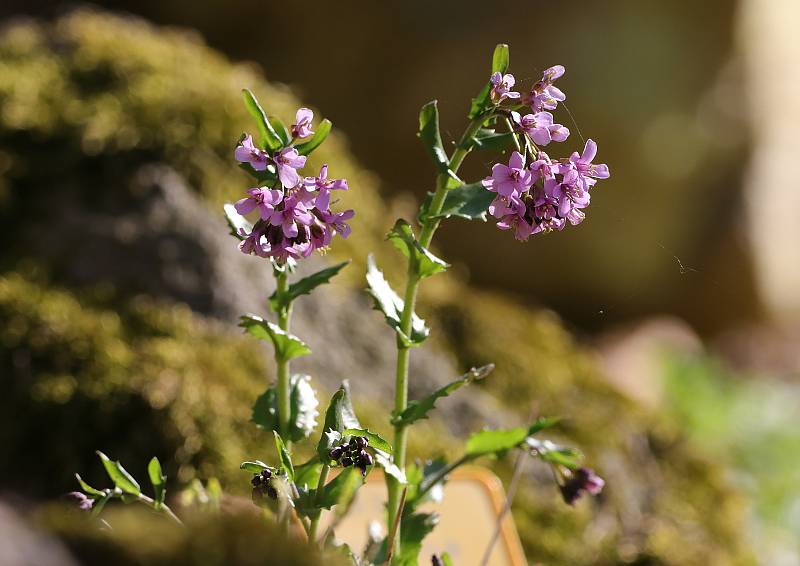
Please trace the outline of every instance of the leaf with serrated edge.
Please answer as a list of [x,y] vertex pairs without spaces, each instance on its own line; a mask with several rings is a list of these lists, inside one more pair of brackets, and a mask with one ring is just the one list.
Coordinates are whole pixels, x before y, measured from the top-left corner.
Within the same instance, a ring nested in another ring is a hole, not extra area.
[[440,388],[421,400],[409,402],[406,409],[391,422],[396,425],[407,426],[419,420],[427,418],[427,413],[434,408],[437,400],[447,396],[466,384],[482,379],[488,375],[494,368],[493,363],[479,368],[474,368],[459,378]]
[[300,296],[305,294],[309,294],[318,286],[327,283],[345,267],[350,263],[350,259],[333,266],[323,269],[296,282],[290,285],[285,295],[281,295],[276,291],[269,297],[270,307],[276,312],[283,308]]
[[397,333],[405,346],[410,347],[419,345],[427,338],[429,331],[424,321],[415,314],[412,315],[412,337],[407,336],[400,329],[400,320],[404,306],[404,302],[391,288],[381,272],[375,264],[373,256],[369,255],[367,262],[368,266],[366,275],[368,286],[367,290],[374,300],[374,308],[382,312],[387,322]]
[[413,266],[416,273],[422,278],[445,271],[450,267],[447,263],[434,255],[430,251],[419,244],[409,223],[402,219],[398,219],[386,238],[406,257],[413,257]]
[[241,317],[240,326],[244,328],[250,335],[262,340],[269,341],[274,345],[276,352],[276,357],[283,361],[288,361],[294,358],[310,354],[312,352],[305,343],[297,337],[283,330],[275,324],[265,320],[261,317],[256,315],[245,315]]

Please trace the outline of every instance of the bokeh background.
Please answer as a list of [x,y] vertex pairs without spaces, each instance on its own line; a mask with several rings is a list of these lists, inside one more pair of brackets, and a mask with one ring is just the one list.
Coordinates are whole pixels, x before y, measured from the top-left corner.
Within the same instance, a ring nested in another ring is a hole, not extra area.
[[[239,312],[263,310],[269,282],[263,265],[237,254],[218,213],[248,182],[230,160],[231,147],[249,124],[238,95],[246,85],[286,121],[302,103],[333,121],[337,134],[315,158],[351,180],[347,203],[358,210],[353,237],[332,253],[355,260],[342,282],[299,304],[298,334],[309,339],[316,355],[303,366],[329,392],[342,377],[351,377],[362,407],[383,430],[377,410],[391,388],[392,340],[360,290],[365,255],[372,250],[395,277],[382,235],[398,213],[410,217],[434,174],[415,135],[419,106],[437,97],[446,144],[461,135],[469,99],[482,84],[495,43],[511,45],[511,69],[520,81],[532,81],[556,62],[568,68],[559,84],[569,97],[557,118],[571,129],[570,150],[592,136],[613,176],[596,190],[587,221],[578,228],[520,243],[491,225],[452,221],[440,231],[436,248],[455,265],[449,276],[431,283],[419,307],[435,328],[436,339],[414,359],[415,393],[421,394],[473,364],[495,362],[499,370],[483,387],[443,404],[443,417],[424,426],[415,454],[457,453],[456,441],[477,424],[513,424],[536,410],[570,417],[559,434],[582,447],[609,485],[596,502],[564,510],[543,469],[531,469],[514,513],[529,560],[549,564],[800,564],[800,292],[800,231],[794,213],[800,206],[800,182],[794,171],[794,133],[800,125],[800,6],[791,0],[538,2],[260,3],[241,0],[117,0],[96,4],[6,0],[0,7],[0,367],[5,393],[0,403],[1,488],[7,500],[44,500],[70,489],[72,471],[99,478],[94,448],[117,454],[135,470],[156,452],[179,484],[217,476],[232,494],[247,490],[235,467],[264,441],[248,422],[250,404],[269,378],[268,353],[240,337],[234,323]],[[476,152],[462,171],[468,180],[479,179],[498,156]],[[507,478],[508,462],[494,467]]]

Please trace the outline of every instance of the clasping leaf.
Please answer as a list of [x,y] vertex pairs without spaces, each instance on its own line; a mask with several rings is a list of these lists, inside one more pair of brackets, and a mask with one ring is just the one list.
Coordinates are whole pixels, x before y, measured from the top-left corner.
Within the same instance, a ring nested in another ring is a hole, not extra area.
[[366,277],[368,285],[367,291],[372,296],[375,309],[383,313],[387,322],[396,332],[402,343],[407,347],[419,346],[427,337],[430,332],[424,321],[412,312],[411,336],[407,336],[401,329],[401,319],[405,304],[403,300],[392,290],[381,271],[377,268],[372,255],[368,256]]
[[[479,182],[463,185],[447,192],[441,211],[433,218],[448,218],[452,216],[472,220],[486,220],[486,213],[496,194],[489,191]],[[429,193],[421,207],[418,220],[422,224],[427,220],[430,210],[433,194]]]
[[256,315],[246,315],[241,317],[240,326],[244,328],[249,334],[259,339],[272,342],[275,348],[277,359],[284,361],[288,361],[294,358],[310,354],[312,352],[305,343],[295,336],[285,331],[272,322],[267,321]]
[[402,219],[398,219],[393,228],[385,237],[406,257],[412,259],[412,264],[415,272],[421,279],[444,271],[451,266],[447,263],[434,255],[417,241],[409,223]]

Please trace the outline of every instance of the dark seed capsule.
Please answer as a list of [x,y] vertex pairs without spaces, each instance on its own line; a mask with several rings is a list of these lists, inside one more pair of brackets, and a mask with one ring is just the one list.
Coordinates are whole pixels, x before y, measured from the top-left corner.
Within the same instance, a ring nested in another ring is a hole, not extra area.
[[262,478],[260,475],[256,474],[251,480],[251,484],[255,487],[256,487],[260,486],[262,482]]
[[268,468],[264,468],[266,469],[262,470],[261,474],[263,478],[268,480],[269,479],[272,477],[272,471]]
[[361,456],[361,462],[366,466],[372,465],[374,462],[372,455],[367,452],[363,452]]
[[352,466],[353,462],[352,458],[348,456],[343,456],[345,457],[342,457],[340,462],[342,466],[347,467]]
[[368,439],[364,437],[355,437],[356,442],[359,447],[361,448],[365,448],[368,444]]
[[343,451],[341,447],[335,447],[330,451],[329,455],[332,460],[336,460],[337,461],[342,457]]

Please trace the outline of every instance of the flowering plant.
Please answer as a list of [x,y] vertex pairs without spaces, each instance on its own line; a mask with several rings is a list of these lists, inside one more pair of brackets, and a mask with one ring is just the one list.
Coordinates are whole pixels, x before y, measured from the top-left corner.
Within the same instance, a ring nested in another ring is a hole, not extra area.
[[[395,334],[397,353],[394,407],[386,422],[393,428],[392,440],[362,426],[351,404],[349,384],[345,381],[328,402],[320,434],[315,438],[313,456],[302,464],[295,461],[295,444],[308,440],[316,432],[319,403],[309,376],[291,373],[291,360],[312,353],[307,345],[290,331],[292,305],[299,297],[330,281],[348,262],[337,264],[290,283],[298,262],[333,245],[336,236],[348,237],[353,210],[334,211],[333,191],[349,191],[347,180],[334,178],[335,164],[322,166],[315,176],[303,172],[308,155],[324,142],[332,127],[327,119],[315,125],[313,111],[299,108],[290,127],[265,112],[251,91],[244,90],[244,101],[256,124],[257,134],[243,134],[234,151],[235,160],[256,180],[241,199],[224,207],[228,223],[242,253],[270,261],[277,287],[269,299],[275,322],[253,313],[240,318],[244,331],[273,345],[277,380],[254,403],[253,420],[260,428],[271,431],[275,445],[274,466],[257,459],[241,463],[242,470],[250,473],[253,501],[268,510],[265,515],[286,529],[292,524],[314,546],[339,549],[356,564],[417,564],[423,538],[436,526],[436,515],[418,510],[458,467],[485,457],[499,457],[513,451],[535,457],[551,468],[564,501],[571,505],[584,494],[598,495],[605,482],[592,470],[582,466],[580,452],[539,437],[541,432],[555,425],[559,419],[540,417],[525,427],[479,430],[468,438],[461,457],[452,462],[408,463],[408,437],[415,423],[428,417],[438,400],[475,381],[486,378],[494,366],[476,367],[422,399],[408,400],[410,355],[428,338],[429,328],[415,312],[417,293],[423,280],[447,270],[450,265],[429,250],[437,229],[446,219],[486,220],[488,214],[497,219],[496,226],[523,241],[536,234],[562,230],[583,222],[596,181],[610,177],[607,165],[594,163],[598,145],[589,138],[581,151],[554,160],[541,147],[568,141],[571,132],[550,113],[567,97],[554,84],[566,72],[562,66],[549,67],[525,95],[514,91],[516,80],[508,71],[508,46],[496,46],[490,76],[470,105],[468,126],[450,155],[443,148],[436,100],[422,106],[418,134],[436,168],[435,190],[423,202],[417,217],[419,236],[409,221],[399,218],[386,236],[407,266],[403,295],[394,291],[371,256],[367,260],[367,291]],[[341,517],[368,475],[375,467],[383,471],[387,484],[386,529],[359,552],[336,540],[334,531],[319,532],[322,513],[335,507]],[[165,479],[159,461],[153,458],[148,469],[155,497],[148,497],[121,464],[99,454],[115,488],[99,490],[78,479],[83,491],[71,494],[81,507],[97,515],[110,498],[142,502],[180,522],[165,502]],[[467,184],[457,175],[464,160],[472,151],[510,153],[481,180]],[[433,563],[450,563],[448,555],[436,556]]]

